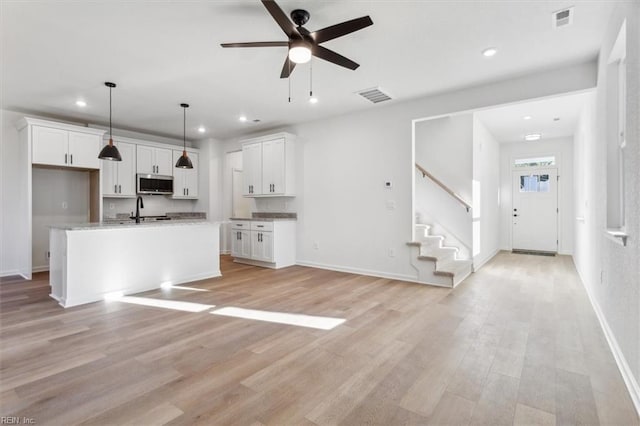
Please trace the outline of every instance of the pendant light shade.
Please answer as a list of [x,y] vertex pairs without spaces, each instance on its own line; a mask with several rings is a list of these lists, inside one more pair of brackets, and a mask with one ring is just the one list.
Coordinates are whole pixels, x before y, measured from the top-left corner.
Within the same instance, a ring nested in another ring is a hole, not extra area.
[[183,109],[183,154],[178,160],[175,166],[177,168],[192,169],[193,167],[192,163],[187,154],[186,149],[186,109],[190,106],[185,103],[179,104]]
[[109,82],[105,82],[105,86],[109,87],[109,141],[107,145],[100,151],[98,158],[103,160],[118,161],[122,161],[122,158],[117,148],[113,143],[112,134],[112,99],[111,94],[112,88],[116,88],[116,84]]

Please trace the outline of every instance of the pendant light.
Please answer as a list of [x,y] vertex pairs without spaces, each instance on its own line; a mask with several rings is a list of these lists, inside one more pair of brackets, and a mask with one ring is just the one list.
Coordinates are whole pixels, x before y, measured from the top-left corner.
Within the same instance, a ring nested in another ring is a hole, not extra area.
[[186,149],[186,109],[190,106],[185,103],[179,104],[183,109],[184,113],[183,114],[184,119],[183,120],[183,154],[178,160],[175,166],[177,168],[193,169],[192,163],[187,154]]
[[105,82],[105,86],[109,87],[109,141],[107,145],[101,150],[98,157],[99,159],[115,161],[122,161],[122,158],[117,148],[113,143],[112,134],[112,95],[111,97],[112,88],[116,88],[116,84],[111,82]]

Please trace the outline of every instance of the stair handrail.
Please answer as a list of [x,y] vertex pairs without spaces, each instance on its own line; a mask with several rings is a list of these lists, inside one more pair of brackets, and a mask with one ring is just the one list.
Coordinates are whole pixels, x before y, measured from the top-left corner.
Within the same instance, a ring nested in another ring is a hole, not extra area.
[[423,177],[427,177],[439,186],[446,192],[454,198],[465,207],[468,213],[472,209],[472,205],[466,201],[459,195],[454,191],[446,185],[417,163],[415,163],[415,167],[422,173]]

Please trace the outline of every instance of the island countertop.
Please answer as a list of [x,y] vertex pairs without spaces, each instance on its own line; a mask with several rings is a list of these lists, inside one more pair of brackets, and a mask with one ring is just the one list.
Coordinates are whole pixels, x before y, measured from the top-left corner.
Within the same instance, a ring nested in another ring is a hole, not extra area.
[[110,222],[88,223],[53,224],[48,226],[50,229],[71,230],[91,230],[133,228],[163,227],[180,226],[185,226],[205,224],[221,224],[218,222],[212,222],[201,219],[196,219],[194,220],[165,220],[147,221],[139,223],[131,222]]

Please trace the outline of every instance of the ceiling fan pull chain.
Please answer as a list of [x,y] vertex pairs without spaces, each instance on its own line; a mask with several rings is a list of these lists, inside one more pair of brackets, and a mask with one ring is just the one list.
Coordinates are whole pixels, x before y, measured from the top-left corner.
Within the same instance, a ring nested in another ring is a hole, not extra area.
[[310,67],[310,82],[309,80],[310,86],[310,98],[313,98],[313,85],[312,70],[313,66],[312,68],[313,59],[311,59],[309,63]]
[[288,83],[288,102],[291,103],[291,61],[289,60],[287,60],[289,70]]

